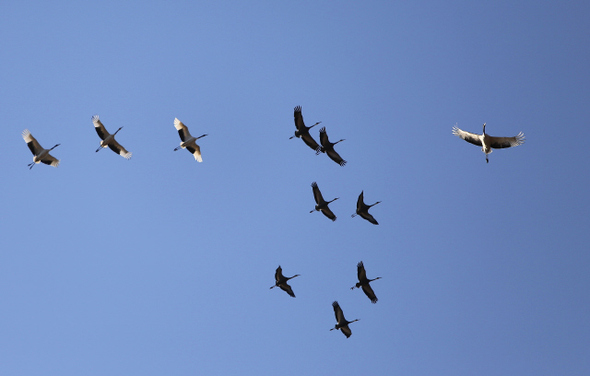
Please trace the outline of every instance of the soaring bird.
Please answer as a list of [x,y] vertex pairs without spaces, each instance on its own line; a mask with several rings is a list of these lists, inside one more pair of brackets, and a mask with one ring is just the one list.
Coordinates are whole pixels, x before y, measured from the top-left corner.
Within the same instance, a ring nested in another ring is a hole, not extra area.
[[333,221],[335,221],[336,217],[333,213],[328,206],[328,204],[338,199],[338,198],[326,202],[323,198],[321,193],[316,182],[314,182],[311,184],[314,197],[316,204],[314,210],[309,211],[312,213],[315,211],[320,211],[327,217]]
[[207,134],[204,134],[198,137],[193,137],[189,132],[188,128],[182,122],[175,118],[174,121],[174,125],[178,132],[181,139],[180,146],[175,148],[174,151],[181,149],[187,149],[194,157],[198,162],[202,162],[202,159],[199,145],[195,141],[203,137],[207,136]]
[[344,316],[343,312],[336,300],[332,304],[337,322],[337,324],[329,330],[336,330],[340,329],[347,338],[351,336],[351,331],[348,325],[353,322],[360,321],[357,319],[351,321],[347,321]]
[[331,159],[335,162],[341,166],[345,166],[347,162],[341,158],[339,154],[334,150],[334,146],[345,139],[340,139],[339,141],[332,143],[329,141],[327,133],[325,127],[320,128],[320,138],[321,146],[319,151],[316,151],[316,155],[324,151],[329,157]]
[[98,115],[93,115],[92,119],[95,129],[97,133],[101,139],[100,145],[96,152],[100,151],[103,148],[109,147],[114,152],[129,160],[131,157],[133,153],[129,152],[115,140],[115,135],[124,127],[120,127],[117,131],[112,134],[108,132],[100,120]]
[[290,296],[295,298],[295,295],[290,285],[288,285],[287,281],[301,275],[297,274],[290,277],[285,277],[282,273],[282,269],[280,265],[279,265],[275,273],[275,285],[271,286],[270,289],[273,289],[274,287],[278,287],[289,294]]
[[364,191],[362,191],[358,198],[357,203],[356,213],[352,214],[351,217],[356,217],[354,216],[358,215],[375,225],[378,225],[378,223],[374,218],[368,211],[370,207],[374,206],[381,202],[382,201],[377,201],[377,202],[371,205],[366,205],[363,198],[364,196]]
[[351,287],[351,290],[355,288],[361,288],[366,295],[371,301],[372,303],[376,303],[378,300],[375,294],[370,285],[370,282],[382,278],[378,277],[373,279],[367,279],[365,269],[362,261],[357,264],[357,273],[359,282],[355,286]]
[[291,139],[295,137],[300,138],[305,142],[306,146],[307,145],[315,151],[317,152],[320,148],[318,144],[312,137],[309,133],[309,130],[313,127],[321,123],[322,122],[318,122],[309,127],[305,126],[302,115],[301,110],[302,110],[301,106],[296,106],[294,109],[294,118],[296,129],[295,134],[288,139]]
[[481,135],[464,131],[455,126],[452,129],[452,133],[470,143],[478,146],[482,146],[482,150],[485,154],[487,163],[489,163],[488,154],[492,153],[492,148],[497,149],[517,146],[523,144],[525,140],[524,134],[521,132],[513,137],[493,137],[485,133],[486,122],[483,125],[483,131]]
[[32,135],[28,129],[22,131],[22,136],[34,156],[32,163],[28,164],[30,170],[36,164],[42,162],[42,163],[56,167],[58,167],[60,161],[54,157],[49,154],[49,152],[61,144],[57,144],[49,149],[44,149]]

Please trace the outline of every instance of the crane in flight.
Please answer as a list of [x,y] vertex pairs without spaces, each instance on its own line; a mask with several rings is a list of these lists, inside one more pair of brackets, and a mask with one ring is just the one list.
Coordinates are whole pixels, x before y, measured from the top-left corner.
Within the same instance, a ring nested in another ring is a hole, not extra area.
[[351,321],[347,321],[344,316],[343,312],[336,300],[332,304],[337,322],[337,324],[329,330],[341,330],[342,332],[347,338],[351,336],[351,331],[348,325],[354,322],[359,321],[359,318]]
[[28,164],[30,170],[34,165],[38,163],[42,163],[56,167],[58,167],[60,161],[48,153],[61,144],[57,144],[49,149],[44,149],[39,143],[32,135],[28,129],[22,131],[22,136],[27,145],[34,156],[32,163]]
[[182,149],[187,149],[194,157],[198,162],[202,162],[202,158],[201,154],[200,147],[195,141],[199,139],[208,135],[209,134],[204,134],[198,137],[192,137],[187,127],[179,120],[176,117],[174,120],[174,125],[178,132],[181,140],[180,145],[173,150],[176,151]]
[[521,132],[515,136],[511,137],[494,137],[485,133],[486,123],[483,123],[483,130],[482,134],[476,134],[462,130],[455,125],[452,129],[453,134],[474,145],[481,146],[486,158],[486,162],[489,163],[488,154],[492,153],[493,149],[509,148],[510,147],[518,146],[524,143],[525,139],[524,134]]
[[275,285],[271,286],[270,289],[273,289],[274,287],[278,287],[282,289],[284,291],[288,293],[291,297],[295,298],[295,295],[291,287],[287,282],[289,280],[301,275],[297,274],[290,277],[285,277],[282,273],[282,269],[280,265],[279,265],[275,273]]
[[93,115],[92,119],[95,129],[97,133],[101,139],[100,145],[96,152],[100,151],[103,148],[109,147],[113,151],[128,160],[131,158],[132,154],[133,153],[129,152],[115,140],[115,135],[124,127],[121,127],[116,131],[112,134],[110,134],[100,120],[98,115]]

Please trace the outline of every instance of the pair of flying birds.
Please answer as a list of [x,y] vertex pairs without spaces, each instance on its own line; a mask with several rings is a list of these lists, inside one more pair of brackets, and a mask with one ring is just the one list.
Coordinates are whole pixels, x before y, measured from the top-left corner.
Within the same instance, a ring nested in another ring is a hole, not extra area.
[[[358,288],[362,288],[363,291],[373,304],[377,303],[378,300],[369,283],[382,277],[377,277],[373,279],[367,279],[366,272],[362,261],[357,264],[357,276],[359,281],[350,289]],[[329,330],[336,330],[340,329],[347,338],[351,336],[351,330],[347,325],[358,320],[347,321],[344,316],[343,312],[337,301],[332,302],[337,322],[334,328]],[[292,297],[296,297],[291,287],[287,282],[291,279],[301,275],[297,274],[290,277],[285,277],[282,273],[282,269],[280,265],[276,270],[275,275],[275,285],[271,286],[270,288],[278,287],[289,294]]]
[[[316,204],[314,210],[309,211],[312,213],[315,211],[321,211],[325,216],[333,221],[336,221],[336,216],[331,210],[328,205],[332,202],[338,199],[338,197],[334,199],[329,201],[325,201],[319,188],[316,182],[314,182],[311,184],[314,197]],[[382,201],[375,202],[375,203],[371,205],[366,205],[364,202],[364,191],[362,191],[357,200],[356,213],[352,214],[351,217],[358,215],[375,225],[378,225],[378,223],[372,215],[368,212],[369,208],[376,205]]]
[[[127,151],[114,137],[123,127],[121,127],[111,135],[100,120],[98,115],[94,115],[92,119],[95,129],[101,140],[99,148],[95,151],[97,152],[104,148],[108,147],[116,153],[127,159],[131,159],[132,153]],[[49,149],[44,149],[32,135],[27,128],[22,133],[23,138],[34,156],[33,162],[28,165],[30,169],[37,163],[42,163],[56,167],[58,166],[60,161],[51,155],[49,152],[61,144],[57,144]],[[191,153],[198,162],[202,162],[200,148],[196,141],[201,138],[207,136],[207,133],[198,137],[193,137],[186,126],[175,117],[174,125],[180,135],[181,141],[180,146],[174,149],[175,151],[181,149],[186,149]]]
[[321,146],[316,142],[308,131],[315,126],[322,122],[318,122],[309,127],[305,126],[301,111],[301,106],[296,106],[294,109],[294,118],[296,129],[294,136],[290,136],[290,140],[295,137],[300,138],[304,141],[305,144],[315,151],[317,156],[321,153],[326,153],[328,157],[341,166],[344,166],[347,162],[341,158],[339,154],[334,149],[334,145],[345,140],[343,139],[333,143],[329,141],[325,127],[320,128],[320,140]]

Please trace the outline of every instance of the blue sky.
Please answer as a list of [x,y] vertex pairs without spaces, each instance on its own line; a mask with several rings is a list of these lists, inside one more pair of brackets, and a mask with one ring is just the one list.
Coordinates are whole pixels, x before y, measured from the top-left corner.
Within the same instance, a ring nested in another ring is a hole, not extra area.
[[[589,178],[587,162],[590,45],[589,6],[578,2],[319,2],[315,1],[191,2],[11,2],[0,3],[0,45],[2,192],[0,226],[0,375],[266,375],[270,374],[515,375],[586,375],[590,370]],[[293,108],[301,104],[307,125],[321,120],[332,140],[345,139],[336,149],[348,163],[344,168],[289,137],[294,133]],[[526,135],[525,145],[492,153],[488,165],[481,150],[450,134],[453,125],[477,133],[485,121],[489,135],[501,136]],[[110,132],[124,125],[117,138],[134,156],[128,161],[108,150],[94,153],[100,142],[90,118],[96,113]],[[44,147],[62,144],[51,153],[62,161],[58,168],[42,165],[26,168],[33,158],[20,134],[27,127]],[[180,141],[172,122],[177,116],[195,135],[210,134],[199,141],[204,163],[197,163],[187,151],[172,152]],[[356,263],[363,260],[369,277],[383,277],[372,285],[380,301],[374,305],[358,290],[350,291],[356,280]],[[330,206],[339,218],[334,222],[315,212],[310,183],[316,180],[326,199],[341,197]],[[380,226],[350,216],[363,189],[367,203],[383,201],[371,210]],[[338,300],[351,324],[352,337],[328,331],[335,323],[331,302]],[[271,287],[278,264],[286,275],[302,274],[290,282],[297,299]]]

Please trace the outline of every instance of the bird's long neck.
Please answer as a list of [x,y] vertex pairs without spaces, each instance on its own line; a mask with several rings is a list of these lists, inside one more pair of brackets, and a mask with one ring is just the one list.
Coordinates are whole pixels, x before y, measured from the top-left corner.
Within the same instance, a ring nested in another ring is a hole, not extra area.
[[113,133],[113,137],[114,136],[124,127],[120,127],[118,130]]
[[332,144],[335,145],[340,142],[344,141],[346,139],[342,139],[334,143]]
[[336,198],[332,200],[327,202],[327,204],[328,204],[340,198]]
[[376,277],[376,278],[368,280],[368,282],[371,282],[375,280],[381,279],[381,277]]
[[61,145],[59,144],[57,144],[50,149],[48,150],[50,151],[59,146]]
[[486,123],[484,123],[483,126],[483,133],[485,136],[486,132],[485,134]]

